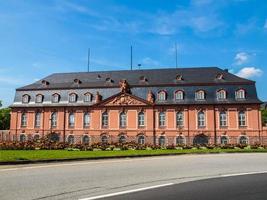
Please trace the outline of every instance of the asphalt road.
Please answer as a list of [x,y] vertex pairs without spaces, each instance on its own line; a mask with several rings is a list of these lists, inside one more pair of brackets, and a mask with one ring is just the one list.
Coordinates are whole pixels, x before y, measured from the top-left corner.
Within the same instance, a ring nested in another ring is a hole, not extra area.
[[[17,200],[58,199],[87,199],[91,197],[108,194],[126,191],[140,190],[140,189],[160,186],[166,184],[175,184],[171,187],[176,187],[176,184],[191,181],[217,177],[221,177],[243,173],[250,173],[267,172],[267,154],[263,153],[253,153],[243,154],[231,154],[187,155],[160,157],[125,159],[97,161],[90,161],[63,163],[44,164],[21,166],[0,166],[0,199],[3,200]],[[156,189],[160,191],[169,188],[161,187]],[[142,192],[149,192],[148,189]]]
[[233,177],[209,179],[184,183],[150,190],[146,190],[141,192],[137,192],[123,195],[116,196],[111,198],[105,198],[105,200],[146,200],[150,199],[157,200],[197,200],[266,200],[267,198],[267,174],[254,174],[256,175],[233,176]]

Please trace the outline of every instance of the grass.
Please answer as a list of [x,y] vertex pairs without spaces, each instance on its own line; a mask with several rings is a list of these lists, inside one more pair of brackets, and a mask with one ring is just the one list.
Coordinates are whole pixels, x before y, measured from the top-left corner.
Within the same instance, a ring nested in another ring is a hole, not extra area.
[[253,152],[267,152],[267,149],[194,149],[172,150],[164,150],[158,149],[160,150],[136,150],[114,151],[78,151],[56,150],[0,150],[0,162],[3,163],[7,162],[30,161],[38,161],[75,159],[91,159],[102,158],[123,157],[147,156],[158,155],[172,155],[187,154],[210,153],[235,153],[242,152],[246,153]]

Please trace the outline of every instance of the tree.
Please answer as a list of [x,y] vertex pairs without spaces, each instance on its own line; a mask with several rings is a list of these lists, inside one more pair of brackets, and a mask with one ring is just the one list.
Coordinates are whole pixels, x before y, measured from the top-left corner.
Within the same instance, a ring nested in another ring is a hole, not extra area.
[[261,110],[262,118],[262,123],[264,127],[267,123],[267,109],[263,109]]
[[9,130],[10,126],[10,110],[11,112],[10,108],[1,108],[2,106],[2,102],[0,99],[0,109],[1,107],[0,112],[0,130]]

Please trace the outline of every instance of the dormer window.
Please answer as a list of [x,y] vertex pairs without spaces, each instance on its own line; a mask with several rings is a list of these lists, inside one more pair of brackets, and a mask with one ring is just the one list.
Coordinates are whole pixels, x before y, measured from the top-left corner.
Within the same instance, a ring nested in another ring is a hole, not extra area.
[[202,90],[200,90],[196,92],[195,95],[195,99],[198,100],[205,100],[205,92]]
[[182,81],[183,79],[182,75],[177,75],[176,77],[176,81]]
[[238,90],[237,90],[235,94],[235,98],[240,100],[241,99],[245,99],[246,98],[245,94],[245,90],[244,89],[240,89]]
[[36,101],[35,99],[36,103],[42,103],[43,101],[43,95],[41,94],[37,94],[36,97]]
[[41,80],[43,81],[41,82],[43,86],[48,86],[49,84],[49,82],[45,80]]
[[69,102],[74,103],[77,101],[77,94],[73,93],[72,92],[69,96]]
[[177,92],[176,90],[174,97],[175,95],[175,100],[183,100],[184,98],[184,92],[180,90],[178,90]]
[[158,101],[165,101],[166,99],[166,92],[164,91],[160,91],[158,94]]
[[221,80],[225,78],[224,77],[223,74],[217,74],[216,77],[217,80]]
[[216,96],[217,94],[217,100],[225,100],[226,98],[226,91],[222,89],[220,89],[219,91],[218,89]]
[[84,102],[91,102],[92,100],[92,94],[90,93],[85,93],[84,96]]
[[58,103],[60,100],[60,95],[56,93],[52,95],[52,103]]
[[30,96],[27,94],[26,94],[22,96],[22,103],[29,103],[30,99]]
[[82,83],[81,80],[77,79],[74,79],[74,83],[78,85]]

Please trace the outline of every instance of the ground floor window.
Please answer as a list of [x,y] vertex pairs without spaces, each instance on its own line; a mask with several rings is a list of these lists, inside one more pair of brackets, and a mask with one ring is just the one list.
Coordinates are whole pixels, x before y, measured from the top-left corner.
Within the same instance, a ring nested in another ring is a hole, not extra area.
[[25,142],[26,140],[26,135],[25,134],[21,134],[19,138],[20,143],[21,142]]
[[35,134],[37,135],[34,135],[33,139],[34,141],[38,141],[40,138],[39,134]]
[[165,146],[166,143],[165,136],[160,136],[158,142],[160,146]]
[[139,137],[138,135],[138,144],[142,144],[141,145],[145,144],[145,139],[144,135],[140,135]]
[[84,135],[82,138],[82,143],[85,144],[89,144],[89,142],[90,140],[88,135]]
[[74,144],[74,136],[73,135],[69,135],[68,138],[68,143],[70,144]]
[[127,139],[126,141],[126,136],[124,135],[120,135],[119,138],[119,143],[126,143]]
[[181,136],[177,136],[176,139],[176,145],[184,145],[185,143],[185,137],[180,135]]
[[248,137],[243,135],[244,136],[240,136],[239,139],[239,143],[243,145],[247,145],[248,143]]
[[221,136],[220,141],[221,139],[221,144],[224,144],[222,145],[228,144],[228,137],[226,136]]
[[207,136],[204,134],[198,134],[200,135],[196,135],[193,140],[193,144],[196,145],[203,145],[208,144],[209,140],[208,136]]
[[106,135],[102,135],[104,136],[101,136],[101,142],[105,144],[109,143],[108,142],[108,137]]

